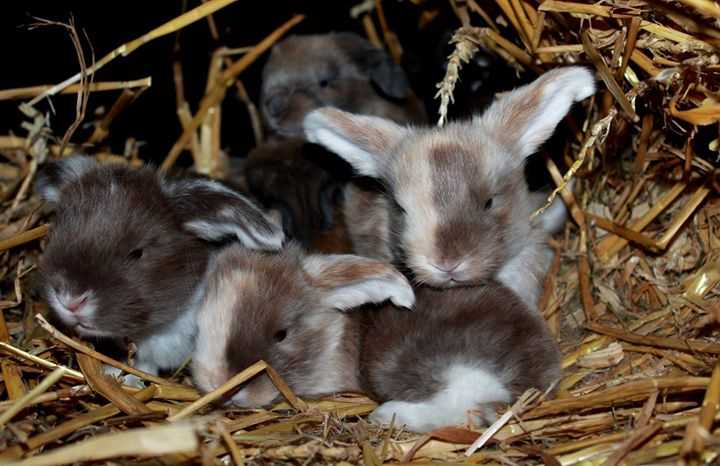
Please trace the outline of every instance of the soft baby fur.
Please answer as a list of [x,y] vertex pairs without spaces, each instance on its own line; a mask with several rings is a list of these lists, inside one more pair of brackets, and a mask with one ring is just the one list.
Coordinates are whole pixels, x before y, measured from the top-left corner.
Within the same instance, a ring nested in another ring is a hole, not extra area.
[[[198,344],[193,359],[193,378],[203,392],[215,389],[239,371],[261,359],[276,369],[297,395],[311,397],[346,391],[363,391],[382,403],[370,418],[385,424],[396,414],[396,424],[406,424],[411,430],[425,432],[444,425],[465,423],[468,410],[477,409],[483,421],[492,420],[496,402],[510,402],[530,386],[547,390],[560,375],[559,352],[540,315],[526,306],[508,289],[494,282],[482,287],[442,290],[418,288],[416,296],[404,276],[385,263],[353,255],[305,255],[294,246],[273,255],[249,252],[233,245],[218,255],[210,271],[208,291],[200,312]],[[279,394],[268,377],[264,374],[243,385],[230,402],[243,407],[259,407],[273,402]],[[380,307],[346,312],[361,305],[390,301]]]
[[323,145],[350,163],[358,173],[378,179],[387,187],[386,192],[361,192],[353,188],[346,192],[345,214],[356,252],[395,262],[409,268],[416,282],[443,288],[478,284],[494,278],[513,290],[530,306],[537,306],[542,279],[549,265],[550,252],[545,243],[548,233],[558,228],[553,219],[564,221],[564,215],[556,216],[556,210],[532,223],[530,217],[537,205],[536,197],[530,196],[523,174],[524,161],[546,141],[573,104],[593,94],[595,87],[594,76],[583,67],[569,67],[548,72],[532,83],[503,95],[484,113],[470,120],[452,122],[441,128],[418,128],[399,125],[387,119],[347,113],[335,108],[319,109],[305,118],[305,131],[309,140]]

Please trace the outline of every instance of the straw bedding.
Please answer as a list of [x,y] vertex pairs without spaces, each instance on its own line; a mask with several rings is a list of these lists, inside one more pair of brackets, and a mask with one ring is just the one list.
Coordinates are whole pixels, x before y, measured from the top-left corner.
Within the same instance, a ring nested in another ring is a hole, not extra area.
[[[360,395],[348,394],[318,401],[299,400],[267,364],[260,362],[237,375],[217,392],[201,398],[183,371],[168,378],[151,377],[143,391],[122,386],[102,375],[102,363],[127,367],[93,350],[88,343],[66,337],[45,321],[46,305],[34,295],[31,284],[49,217],[30,187],[37,168],[47,159],[74,150],[73,128],[63,135],[49,125],[40,108],[45,97],[62,92],[78,94],[77,121],[88,120],[87,95],[104,90],[119,96],[111,111],[100,117],[86,147],[100,159],[142,164],[132,143],[124,155],[92,150],[111,133],[112,121],[151,82],[96,82],[93,73],[107,63],[198,20],[210,20],[233,0],[213,0],[107,55],[83,63],[76,79],[59,87],[0,90],[0,99],[22,99],[22,135],[0,135],[0,286],[0,343],[2,378],[0,385],[0,461],[22,464],[321,464],[444,463],[541,464],[697,464],[718,462],[720,440],[715,423],[720,399],[720,342],[717,337],[720,318],[720,217],[718,159],[720,6],[710,0],[651,1],[611,0],[600,3],[526,0],[403,2],[406,9],[452,9],[461,26],[456,32],[445,78],[438,86],[438,116],[442,125],[464,66],[475,53],[491,53],[519,71],[537,73],[572,62],[590,64],[604,84],[594,98],[565,122],[568,136],[545,163],[572,214],[565,231],[554,238],[555,259],[545,282],[541,310],[564,352],[564,376],[553,399],[531,391],[513,406],[499,407],[499,421],[489,429],[462,425],[419,436],[395,427],[382,430],[363,420],[376,404]],[[242,73],[303,17],[297,16],[239,55],[216,53],[206,94],[194,112],[186,102],[178,101],[178,114],[184,129],[159,169],[170,170],[188,146],[197,172],[221,177],[227,166],[219,145],[219,106],[228,92],[238,92],[252,115],[256,113],[240,79]],[[271,409],[248,411],[216,408],[212,400],[263,370],[269,372],[287,400]],[[398,56],[402,45],[383,13],[382,2],[368,1],[356,11],[369,36]],[[573,177],[574,194],[562,187]],[[68,26],[80,50],[83,40]]]

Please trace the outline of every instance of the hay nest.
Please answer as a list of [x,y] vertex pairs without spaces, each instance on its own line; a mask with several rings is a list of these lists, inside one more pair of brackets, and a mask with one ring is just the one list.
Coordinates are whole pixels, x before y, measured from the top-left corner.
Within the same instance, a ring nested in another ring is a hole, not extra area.
[[[31,182],[40,163],[74,150],[72,132],[86,116],[87,94],[102,90],[123,89],[114,106],[95,123],[95,131],[83,146],[101,159],[140,164],[135,144],[129,143],[125,155],[100,150],[114,118],[151,82],[93,82],[94,71],[147,43],[215,13],[233,0],[212,0],[98,59],[84,59],[81,36],[66,24],[80,53],[81,72],[61,85],[1,91],[0,99],[23,98],[25,136],[0,135],[0,201],[0,279],[0,349],[3,355],[0,412],[0,461],[44,465],[116,461],[123,464],[361,463],[374,466],[385,462],[535,464],[656,464],[717,462],[720,440],[715,426],[720,398],[720,344],[718,340],[720,261],[718,182],[719,61],[718,56],[720,7],[711,0],[646,1],[610,0],[599,3],[525,0],[406,2],[401,7],[423,11],[428,22],[441,8],[452,8],[462,25],[455,33],[445,79],[438,86],[440,124],[444,123],[462,67],[479,49],[497,55],[519,70],[539,73],[557,66],[578,62],[593,65],[604,85],[579,119],[566,119],[570,133],[560,153],[568,168],[564,175],[549,156],[545,162],[572,214],[572,221],[554,241],[555,260],[546,280],[541,309],[564,352],[564,375],[554,400],[529,391],[515,405],[501,408],[499,421],[488,429],[455,426],[420,437],[396,427],[382,430],[363,421],[376,404],[360,395],[346,395],[313,402],[299,400],[262,361],[247,369],[215,392],[200,398],[183,372],[167,379],[135,372],[149,383],[144,390],[130,389],[102,375],[101,362],[132,372],[131,368],[61,334],[40,317],[47,307],[30,292],[30,281],[48,225],[41,201],[31,195]],[[206,94],[195,112],[178,96],[178,114],[184,130],[159,168],[168,170],[188,147],[197,172],[220,177],[226,165],[219,147],[219,105],[231,88],[246,102],[258,135],[257,114],[238,76],[303,17],[294,17],[251,48],[215,52]],[[268,371],[288,400],[270,409],[247,411],[212,408],[212,400],[260,371]],[[54,134],[37,102],[61,92],[78,93],[77,122],[61,137]],[[383,14],[381,2],[365,1],[354,10],[370,37],[400,57],[401,45]],[[574,195],[564,184],[575,177]]]

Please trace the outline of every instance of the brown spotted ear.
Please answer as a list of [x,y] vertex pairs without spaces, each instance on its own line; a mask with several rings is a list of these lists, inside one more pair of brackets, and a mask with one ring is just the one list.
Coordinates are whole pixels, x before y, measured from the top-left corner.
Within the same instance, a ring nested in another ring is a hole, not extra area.
[[348,310],[369,303],[379,303],[389,300],[398,307],[410,308],[414,305],[415,297],[411,286],[405,277],[391,265],[383,262],[354,255],[309,255],[303,261],[303,268],[308,277],[311,284],[323,294],[323,305],[340,310]]
[[531,83],[510,92],[496,100],[484,114],[474,121],[485,131],[490,134],[516,157],[523,159],[533,154],[552,134],[555,128],[568,112],[573,104],[590,96],[595,92],[595,77],[586,67],[574,66],[549,71]]
[[392,149],[396,146],[409,130],[400,126],[389,120],[378,117],[351,114],[334,108],[326,107],[311,112],[304,118],[304,128],[306,136],[309,141],[322,145],[348,162],[359,174],[378,178],[382,177],[384,159],[391,154]]

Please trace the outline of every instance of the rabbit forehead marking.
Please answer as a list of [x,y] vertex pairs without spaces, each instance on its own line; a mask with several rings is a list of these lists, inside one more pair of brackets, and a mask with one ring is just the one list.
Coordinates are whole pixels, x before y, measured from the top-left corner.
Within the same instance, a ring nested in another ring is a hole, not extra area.
[[406,212],[402,234],[402,242],[408,250],[423,255],[431,255],[434,248],[434,235],[440,219],[440,213],[434,199],[434,170],[431,159],[422,147],[415,148],[410,145],[402,154],[394,165],[394,193],[397,201]]
[[198,323],[199,331],[194,359],[194,376],[201,389],[209,391],[222,384],[231,376],[226,357],[227,345],[235,315],[235,309],[238,298],[238,287],[233,286],[249,277],[247,273],[241,270],[226,271],[210,282],[198,316]]

